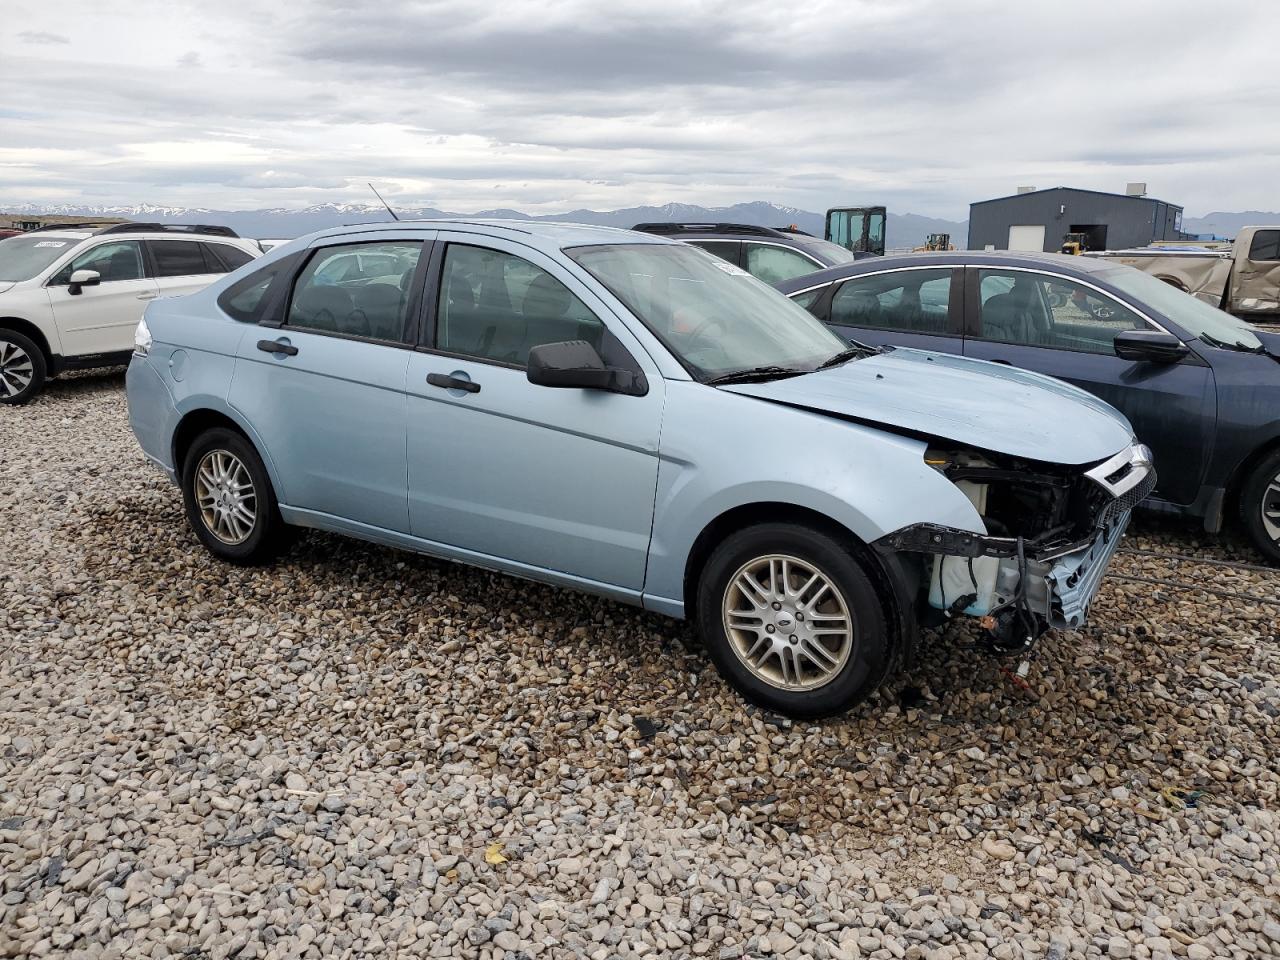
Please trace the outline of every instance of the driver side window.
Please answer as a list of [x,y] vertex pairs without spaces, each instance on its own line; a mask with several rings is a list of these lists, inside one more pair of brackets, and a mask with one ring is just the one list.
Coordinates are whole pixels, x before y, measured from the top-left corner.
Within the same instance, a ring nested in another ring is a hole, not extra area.
[[143,263],[139,241],[116,241],[101,244],[75,257],[50,280],[50,285],[68,285],[73,273],[79,270],[92,270],[100,273],[100,283],[144,279]]
[[436,345],[442,352],[520,366],[526,365],[530,349],[537,345],[573,340],[585,340],[601,350],[604,325],[565,285],[541,268],[518,256],[487,248],[451,243],[447,248],[442,270],[437,317]]
[[1021,271],[979,270],[979,290],[980,302],[978,339],[1100,354],[1114,354],[1114,338],[1121,332],[1152,329],[1141,317],[1114,298],[1072,280]]

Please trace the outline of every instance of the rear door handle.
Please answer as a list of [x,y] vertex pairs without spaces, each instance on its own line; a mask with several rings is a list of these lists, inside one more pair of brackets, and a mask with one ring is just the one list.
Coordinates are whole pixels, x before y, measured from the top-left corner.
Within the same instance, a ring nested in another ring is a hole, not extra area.
[[270,353],[283,354],[289,356],[293,356],[298,354],[298,348],[288,343],[277,340],[272,340],[265,339],[257,341],[257,348],[262,351]]
[[426,382],[433,386],[448,389],[456,389],[471,393],[479,393],[481,388],[479,384],[467,379],[460,378],[445,374],[433,373],[427,375]]
[[148,300],[157,298],[158,294],[154,292],[149,293],[145,293],[137,295],[136,299],[141,300]]

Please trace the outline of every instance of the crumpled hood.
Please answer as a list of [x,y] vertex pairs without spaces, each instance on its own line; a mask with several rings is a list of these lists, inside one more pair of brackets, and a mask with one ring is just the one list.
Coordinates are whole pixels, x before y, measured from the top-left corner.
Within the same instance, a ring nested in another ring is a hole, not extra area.
[[842,366],[770,382],[724,385],[720,389],[877,425],[904,430],[991,451],[1044,462],[1073,465],[1101,461],[1130,445],[1134,433],[1123,415],[1103,401],[1067,383],[1032,372],[995,363],[906,348],[896,348],[889,352],[849,362]]

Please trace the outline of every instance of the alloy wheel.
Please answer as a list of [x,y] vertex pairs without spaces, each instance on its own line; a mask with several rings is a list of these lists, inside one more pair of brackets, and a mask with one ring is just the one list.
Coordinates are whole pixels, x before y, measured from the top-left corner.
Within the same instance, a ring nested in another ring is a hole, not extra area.
[[1272,540],[1280,544],[1280,473],[1273,477],[1263,493],[1260,506],[1262,524],[1265,531]]
[[253,532],[257,519],[257,497],[252,478],[246,466],[238,457],[223,448],[207,452],[197,466],[195,477],[195,498],[204,526],[219,540],[230,545],[242,544]]
[[729,581],[724,594],[722,610],[724,628],[734,653],[755,676],[769,685],[790,691],[809,690],[825,685],[839,675],[849,659],[854,643],[853,622],[846,601],[833,580],[818,568],[794,556],[776,554],[758,557],[742,565]]
[[10,398],[18,396],[30,386],[35,373],[33,360],[21,346],[6,340],[0,340],[0,398]]

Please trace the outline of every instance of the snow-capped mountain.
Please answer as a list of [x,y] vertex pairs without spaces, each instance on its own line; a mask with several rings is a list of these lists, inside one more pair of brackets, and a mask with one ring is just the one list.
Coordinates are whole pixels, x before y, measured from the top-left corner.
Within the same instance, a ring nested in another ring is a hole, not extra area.
[[[381,204],[329,202],[296,209],[279,208],[233,211],[148,204],[126,205],[22,204],[9,206],[4,212],[52,214],[93,217],[117,217],[134,220],[218,224],[229,226],[244,236],[266,239],[290,238],[329,227],[362,222],[382,222],[392,219]],[[603,211],[580,209],[559,214],[531,215],[515,209],[497,209],[463,213],[422,206],[403,206],[391,201],[401,219],[453,217],[513,218],[560,222],[574,222],[628,228],[642,222],[731,222],[776,227],[791,225],[821,237],[825,215],[763,201],[715,207],[678,203]],[[928,233],[949,232],[958,246],[965,243],[967,224],[915,215],[889,213],[887,227],[887,245],[890,249],[920,245]]]

